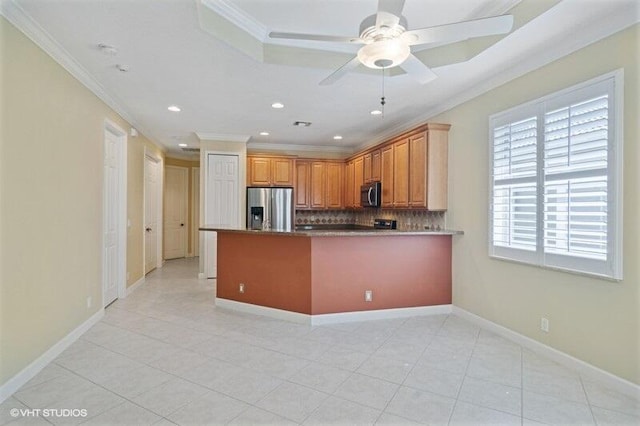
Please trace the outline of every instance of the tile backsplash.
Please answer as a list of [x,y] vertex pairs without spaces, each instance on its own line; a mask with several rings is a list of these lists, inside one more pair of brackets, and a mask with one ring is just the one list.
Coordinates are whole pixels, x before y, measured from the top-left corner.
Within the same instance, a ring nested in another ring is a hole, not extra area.
[[445,212],[435,212],[424,210],[403,210],[381,209],[365,209],[363,210],[300,210],[296,211],[296,224],[301,225],[308,224],[319,225],[354,224],[368,226],[373,226],[374,219],[378,218],[396,220],[398,229],[405,230],[420,230],[427,229],[438,230],[446,228],[446,223]]

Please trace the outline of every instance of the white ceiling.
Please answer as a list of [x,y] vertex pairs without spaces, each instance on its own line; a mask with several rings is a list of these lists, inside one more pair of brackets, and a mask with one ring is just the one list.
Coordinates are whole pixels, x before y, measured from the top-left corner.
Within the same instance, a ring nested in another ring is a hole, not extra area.
[[[274,59],[250,55],[244,47],[271,41],[265,37],[269,30],[357,36],[361,20],[377,11],[377,0],[0,0],[3,14],[38,43],[139,130],[177,156],[181,152],[176,144],[183,142],[198,148],[199,140],[195,133],[213,138],[246,140],[255,148],[298,145],[300,149],[320,149],[349,152],[404,130],[483,92],[638,21],[638,0],[561,0],[523,0],[518,6],[522,11],[526,3],[556,5],[519,27],[522,17],[517,15],[515,30],[489,47],[468,61],[435,67],[438,79],[421,86],[405,73],[385,77],[385,118],[372,116],[368,113],[379,106],[382,82],[381,74],[361,70],[348,75],[329,87],[317,84],[350,58],[354,48],[315,43],[316,50],[297,51],[289,46]],[[403,13],[411,29],[500,14],[514,5],[518,0],[407,0]],[[447,51],[425,51],[425,62],[446,63]],[[97,46],[101,43],[112,45],[119,51],[115,56],[104,55]],[[232,26],[206,24],[207,17],[220,20],[223,14]],[[296,120],[313,122],[307,129],[292,126]],[[181,106],[182,112],[173,114],[166,109],[171,103]],[[285,108],[277,111],[269,106],[276,101],[284,102]],[[126,73],[117,70],[116,63],[130,67]],[[260,131],[270,131],[270,136],[259,136]],[[332,138],[337,134],[344,136],[340,142]]]

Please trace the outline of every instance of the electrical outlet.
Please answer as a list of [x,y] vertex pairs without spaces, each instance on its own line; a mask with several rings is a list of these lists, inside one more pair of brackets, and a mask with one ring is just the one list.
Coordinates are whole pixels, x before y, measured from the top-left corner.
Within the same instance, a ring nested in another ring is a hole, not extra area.
[[371,302],[372,300],[372,291],[370,290],[366,290],[365,293],[365,302]]
[[547,318],[543,317],[542,316],[540,323],[540,328],[543,332],[548,333],[549,331],[549,321]]
[[240,283],[239,286],[239,293],[244,293],[245,291],[245,285],[244,283]]
[[92,297],[90,296],[88,297],[87,298],[87,308],[91,308],[92,306]]

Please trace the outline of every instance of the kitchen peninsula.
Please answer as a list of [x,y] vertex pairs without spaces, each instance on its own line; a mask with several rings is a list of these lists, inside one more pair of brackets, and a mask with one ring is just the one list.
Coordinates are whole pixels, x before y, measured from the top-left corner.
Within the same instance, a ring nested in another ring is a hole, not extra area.
[[[220,229],[204,226],[201,231],[216,231],[218,236],[217,265],[217,306],[248,310],[252,307],[274,308],[288,315],[290,319],[313,323],[322,323],[316,319],[327,318],[334,314],[362,313],[366,311],[399,315],[410,312],[415,314],[444,305],[446,310],[451,302],[451,253],[452,235],[461,233],[454,231],[343,230],[307,230],[283,232]],[[371,292],[371,300],[367,302],[367,292]]]

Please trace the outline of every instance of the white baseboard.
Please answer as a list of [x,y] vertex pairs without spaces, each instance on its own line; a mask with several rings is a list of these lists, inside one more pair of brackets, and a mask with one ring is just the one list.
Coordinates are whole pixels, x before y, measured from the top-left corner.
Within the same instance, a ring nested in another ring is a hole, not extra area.
[[56,343],[39,357],[0,387],[0,404],[4,401],[35,376],[45,367],[80,337],[84,333],[104,317],[104,309],[101,309]]
[[215,304],[219,307],[262,316],[314,326],[341,323],[398,318],[404,318],[414,316],[418,316],[442,314],[447,314],[451,313],[451,305],[443,305],[419,307],[386,309],[378,310],[325,314],[310,315],[273,308],[256,305],[220,298],[216,298]]
[[476,324],[483,328],[501,336],[545,357],[550,359],[559,364],[576,371],[583,377],[592,379],[614,390],[634,398],[640,399],[640,386],[610,373],[590,364],[535,340],[488,320],[476,315],[457,306],[453,306],[452,313],[457,316]]
[[145,281],[145,276],[143,276],[132,285],[126,288],[126,296],[128,296],[139,288]]
[[303,324],[310,324],[310,315],[299,313],[273,308],[255,305],[216,297],[215,304],[218,307],[256,315],[264,316],[276,319],[288,321]]
[[422,316],[444,314],[451,314],[452,305],[446,305],[424,306],[419,307],[399,308],[376,310],[326,314],[311,315],[311,325],[322,325],[353,322],[411,317],[416,316]]

